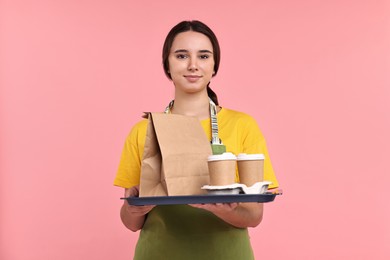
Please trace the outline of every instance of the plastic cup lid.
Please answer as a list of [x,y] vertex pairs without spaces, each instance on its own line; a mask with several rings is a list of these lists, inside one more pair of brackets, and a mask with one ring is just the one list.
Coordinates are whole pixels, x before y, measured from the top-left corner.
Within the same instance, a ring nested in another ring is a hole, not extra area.
[[212,155],[208,156],[208,161],[212,161],[229,160],[236,160],[237,158],[233,153],[227,152],[225,153],[216,155]]
[[240,153],[239,155],[238,153],[237,160],[264,160],[265,158],[264,154],[252,154]]

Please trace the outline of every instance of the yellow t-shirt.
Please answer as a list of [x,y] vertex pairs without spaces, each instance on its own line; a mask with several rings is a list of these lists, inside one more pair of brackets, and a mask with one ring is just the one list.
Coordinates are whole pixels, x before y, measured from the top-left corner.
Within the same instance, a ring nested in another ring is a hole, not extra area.
[[[272,182],[269,188],[275,188],[279,186],[275,175],[273,169],[266,146],[266,142],[255,120],[250,116],[244,113],[224,108],[222,108],[217,115],[219,131],[219,136],[225,146],[227,151],[234,154],[245,153],[251,154],[256,153],[261,153],[265,155],[264,168],[264,180]],[[135,125],[126,139],[116,177],[113,184],[124,188],[128,188],[140,184],[140,173],[148,120],[142,120]],[[207,136],[211,141],[211,128],[210,119],[201,120],[201,124]],[[239,182],[238,173],[236,171],[236,182]]]

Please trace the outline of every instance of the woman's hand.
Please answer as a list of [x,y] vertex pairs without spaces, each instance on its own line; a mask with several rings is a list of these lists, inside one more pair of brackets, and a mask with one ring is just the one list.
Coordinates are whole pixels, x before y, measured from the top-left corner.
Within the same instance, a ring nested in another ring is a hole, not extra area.
[[[126,199],[121,209],[120,215],[123,223],[127,228],[133,231],[137,231],[141,229],[143,226],[145,219],[146,214],[148,214],[155,206],[156,205],[139,206],[129,205],[127,201]],[[139,186],[134,186],[131,188],[125,189],[125,197],[130,197],[128,196],[137,197],[139,196]]]
[[215,214],[227,214],[232,212],[239,204],[237,203],[216,203],[214,204],[191,204],[190,206],[197,208],[204,209],[211,212]]
[[[151,211],[155,206],[155,205],[138,206],[130,205],[128,204],[127,200],[125,200],[124,205],[125,208],[128,213],[136,217],[140,217],[145,215]],[[125,197],[138,197],[139,195],[139,186],[133,186],[133,187],[129,189],[125,189]]]
[[190,204],[190,206],[197,208],[203,209],[209,211],[227,223],[239,228],[255,227],[260,224],[263,214],[263,203],[217,203],[215,204]]

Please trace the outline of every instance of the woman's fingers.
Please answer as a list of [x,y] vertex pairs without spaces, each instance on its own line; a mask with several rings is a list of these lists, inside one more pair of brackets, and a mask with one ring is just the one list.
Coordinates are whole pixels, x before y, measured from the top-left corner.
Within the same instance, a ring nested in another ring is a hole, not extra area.
[[137,186],[133,186],[133,187],[125,189],[125,197],[138,197],[139,195],[139,187]]
[[239,204],[237,203],[216,203],[214,204],[190,204],[192,207],[204,209],[213,212],[229,212],[235,209]]
[[152,210],[155,206],[156,205],[139,206],[127,205],[126,209],[130,214],[137,215],[142,216],[140,215],[145,215]]

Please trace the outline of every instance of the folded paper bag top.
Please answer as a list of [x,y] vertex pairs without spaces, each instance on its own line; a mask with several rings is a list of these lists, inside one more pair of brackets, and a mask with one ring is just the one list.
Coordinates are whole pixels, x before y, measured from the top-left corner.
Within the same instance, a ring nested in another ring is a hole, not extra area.
[[140,190],[140,197],[151,196],[195,195],[206,193],[200,188],[209,183],[208,156],[212,154],[210,143],[198,119],[197,118],[174,114],[154,113],[149,113],[148,122],[144,152],[141,167]]

